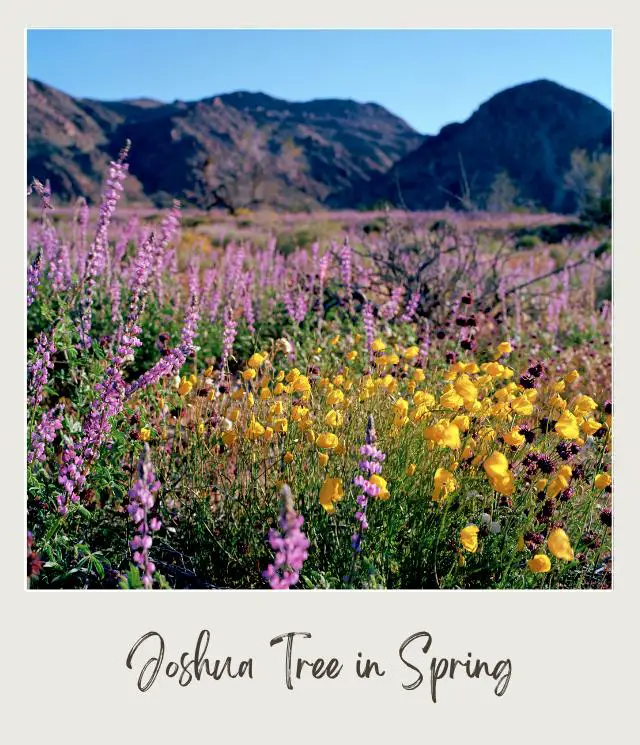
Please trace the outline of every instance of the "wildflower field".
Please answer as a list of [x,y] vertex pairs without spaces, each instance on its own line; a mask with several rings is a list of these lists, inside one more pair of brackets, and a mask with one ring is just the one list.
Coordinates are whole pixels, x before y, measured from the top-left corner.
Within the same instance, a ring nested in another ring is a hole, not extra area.
[[331,216],[275,216],[182,214],[178,204],[159,214],[139,214],[118,204],[127,170],[126,149],[111,167],[100,205],[57,210],[47,186],[35,181],[30,189],[27,258],[27,574],[30,588],[272,588],[276,589],[441,588],[609,588],[612,582],[611,427],[611,254],[609,229],[548,215],[478,216],[380,213]]

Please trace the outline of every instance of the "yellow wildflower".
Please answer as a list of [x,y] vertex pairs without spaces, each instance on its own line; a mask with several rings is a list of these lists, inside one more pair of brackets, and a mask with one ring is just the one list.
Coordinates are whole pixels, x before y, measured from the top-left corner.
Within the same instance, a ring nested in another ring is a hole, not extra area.
[[537,554],[527,562],[527,567],[532,571],[536,573],[544,573],[549,572],[551,567],[551,563],[549,557],[544,554]]
[[573,440],[579,438],[579,432],[577,420],[573,414],[567,410],[565,410],[556,423],[554,428],[556,432],[566,439]]
[[595,478],[594,484],[597,489],[604,489],[609,486],[610,486],[612,482],[611,477],[608,473],[599,473]]
[[478,536],[479,528],[474,525],[468,525],[460,531],[460,541],[464,549],[469,552],[474,553],[477,551],[478,545]]
[[263,363],[265,359],[264,356],[258,353],[254,353],[249,359],[247,363],[248,367],[257,370]]
[[457,483],[452,472],[439,466],[434,475],[434,486],[432,494],[432,500],[438,502],[443,501],[450,493],[456,489]]
[[330,514],[335,512],[335,503],[341,500],[344,495],[343,485],[341,479],[337,478],[327,478],[321,488],[319,498],[322,506]]
[[316,441],[317,447],[325,449],[334,449],[338,446],[339,442],[338,438],[334,433],[327,432],[319,435]]
[[375,498],[381,500],[387,500],[390,498],[390,494],[387,488],[387,482],[384,478],[377,474],[373,474],[369,479],[370,483],[371,483],[378,487],[378,493]]
[[547,540],[548,548],[555,557],[567,561],[573,561],[574,557],[574,553],[570,543],[570,541],[565,531],[559,528],[556,528],[551,531]]

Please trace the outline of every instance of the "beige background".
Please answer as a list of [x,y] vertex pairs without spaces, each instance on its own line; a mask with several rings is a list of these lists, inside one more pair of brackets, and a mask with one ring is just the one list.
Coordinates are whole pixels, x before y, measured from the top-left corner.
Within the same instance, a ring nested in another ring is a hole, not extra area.
[[[349,742],[425,741],[445,736],[448,743],[518,742],[627,743],[635,730],[638,648],[630,632],[638,620],[638,493],[635,468],[638,461],[638,277],[638,100],[632,69],[638,66],[637,18],[619,2],[607,2],[596,15],[579,2],[498,3],[456,2],[454,11],[398,0],[377,11],[368,3],[325,1],[321,4],[246,2],[222,10],[202,1],[161,7],[157,2],[90,4],[83,2],[46,3],[34,0],[3,11],[0,44],[3,104],[1,201],[5,290],[0,295],[3,324],[1,453],[3,465],[1,663],[0,682],[5,713],[0,719],[0,733],[34,743],[172,743],[194,738],[204,742]],[[615,490],[614,592],[315,592],[29,593],[24,590],[24,386],[24,212],[25,159],[24,144],[24,27],[146,25],[173,27],[522,27],[614,27],[615,193]],[[166,661],[192,648],[202,627],[213,632],[208,657],[254,657],[254,680],[203,680],[181,689],[175,680],[160,677],[147,694],[136,690],[137,673],[124,668],[129,647],[147,630],[156,630],[166,638]],[[411,693],[401,687],[415,676],[397,657],[403,639],[423,629],[435,638],[429,658],[410,655],[425,670],[431,655],[465,657],[468,651],[492,664],[507,656],[514,666],[507,694],[497,699],[491,679],[440,681],[436,706],[431,702],[427,679]],[[284,645],[269,648],[270,638],[289,631],[310,631],[314,636],[297,647],[304,656],[338,657],[346,666],[337,681],[304,679],[292,692],[284,688]],[[383,678],[364,681],[354,678],[356,652],[378,659],[388,674]]]

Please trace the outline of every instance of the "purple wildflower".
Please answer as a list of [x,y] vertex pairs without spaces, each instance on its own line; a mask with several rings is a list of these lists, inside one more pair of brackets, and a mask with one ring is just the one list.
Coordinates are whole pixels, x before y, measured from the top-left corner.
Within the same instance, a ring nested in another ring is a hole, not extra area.
[[52,443],[55,439],[57,430],[61,429],[62,425],[61,416],[63,407],[60,405],[57,406],[45,412],[40,421],[31,434],[31,449],[27,456],[27,463],[31,463],[35,460],[42,462],[46,461],[45,448],[47,443]]
[[39,252],[34,261],[29,266],[27,270],[27,307],[29,307],[34,301],[37,294],[37,289],[40,283],[40,275],[42,256]]
[[221,369],[224,369],[227,363],[233,347],[237,331],[237,322],[234,317],[233,311],[228,304],[224,311],[223,318],[223,337],[222,344]]
[[390,299],[382,307],[380,311],[381,316],[387,321],[392,320],[397,315],[404,290],[402,287],[394,287],[392,291]]
[[371,361],[374,357],[373,344],[375,333],[375,322],[374,318],[373,307],[371,303],[367,301],[363,307],[363,321],[365,332],[366,347]]
[[255,333],[255,315],[252,300],[253,273],[249,272],[245,274],[243,286],[243,301],[242,299],[244,316],[249,330],[253,336]]
[[345,238],[340,254],[340,267],[342,279],[345,289],[347,306],[350,313],[352,310],[353,299],[352,276],[352,253],[350,245],[347,238]]
[[130,144],[127,140],[127,143],[120,153],[118,161],[112,161],[110,165],[109,174],[102,197],[97,227],[93,243],[89,251],[84,269],[84,292],[81,302],[81,314],[79,327],[80,343],[81,348],[89,348],[91,344],[90,332],[92,321],[92,312],[93,296],[96,284],[96,280],[106,266],[108,241],[107,230],[123,189],[123,182],[127,176],[128,165],[124,162],[128,154]]
[[326,253],[320,260],[319,264],[318,279],[318,311],[319,321],[322,320],[324,312],[324,292],[325,284],[328,272],[330,258],[330,254]]
[[191,303],[185,314],[185,318],[181,337],[180,344],[164,355],[161,360],[130,384],[126,389],[125,394],[127,398],[137,391],[153,385],[165,377],[176,375],[184,364],[187,358],[194,350],[194,343],[199,317],[199,304],[197,298],[192,298]]
[[279,521],[280,532],[273,529],[269,530],[268,538],[269,544],[275,553],[274,560],[263,573],[263,577],[268,580],[271,589],[288,589],[298,582],[300,570],[308,556],[310,541],[301,530],[304,520],[303,516],[297,514],[294,507],[292,493],[288,486],[284,485],[281,490],[282,506]]
[[358,506],[355,516],[358,526],[357,531],[353,534],[351,543],[355,553],[354,558],[361,552],[363,535],[368,527],[366,514],[369,498],[379,496],[379,487],[370,480],[370,475],[381,473],[381,464],[385,458],[385,454],[376,447],[375,443],[377,439],[375,429],[373,416],[369,415],[365,437],[365,444],[359,450],[364,459],[358,464],[362,473],[357,475],[354,479],[354,485],[358,486],[361,492],[356,499]]
[[136,566],[141,570],[143,586],[148,589],[152,587],[155,567],[149,556],[149,550],[152,545],[152,534],[160,529],[162,524],[157,516],[151,516],[155,503],[155,493],[159,490],[161,485],[155,475],[150,457],[150,450],[148,444],[144,442],[144,450],[137,467],[137,479],[129,491],[129,501],[128,512],[135,526],[136,534],[130,542],[130,547],[133,552],[133,560]]
[[79,440],[68,446],[63,453],[58,480],[64,491],[57,497],[60,514],[67,514],[67,500],[78,503],[80,491],[86,480],[86,474],[104,441],[111,431],[111,419],[122,411],[128,388],[125,383],[122,372],[126,364],[133,359],[135,349],[141,345],[139,338],[141,329],[138,323],[144,308],[144,303],[151,266],[151,260],[155,246],[153,234],[140,246],[132,271],[130,306],[126,322],[118,331],[118,342],[102,381],[96,385],[97,397],[92,401],[89,412],[84,422],[82,434]]
[[417,309],[421,296],[419,291],[414,291],[411,295],[405,309],[405,311],[400,320],[404,323],[409,323],[412,321]]
[[56,348],[53,340],[53,336],[49,337],[42,331],[36,339],[34,361],[27,367],[29,397],[28,402],[29,407],[35,407],[41,403],[43,396],[43,390],[48,381],[49,374],[49,370],[53,369],[54,365],[51,358],[56,352]]

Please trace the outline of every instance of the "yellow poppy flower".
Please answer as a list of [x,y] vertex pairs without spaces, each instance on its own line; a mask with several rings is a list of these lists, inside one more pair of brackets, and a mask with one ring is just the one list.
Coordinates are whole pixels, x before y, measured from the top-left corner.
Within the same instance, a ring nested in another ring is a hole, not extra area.
[[525,438],[520,432],[518,428],[514,428],[503,436],[504,441],[509,445],[515,447],[519,447],[524,444]]
[[378,487],[379,491],[375,498],[379,500],[387,500],[390,498],[390,494],[387,488],[387,482],[384,478],[377,474],[373,474],[369,479],[371,483]]
[[594,484],[597,489],[603,489],[611,485],[612,481],[611,476],[607,473],[599,473],[595,478]]
[[253,418],[247,429],[245,433],[245,438],[249,440],[255,440],[263,435],[265,430],[262,424]]
[[273,439],[274,432],[273,428],[269,426],[267,426],[264,431],[262,438],[265,442],[269,442]]
[[527,397],[523,395],[515,399],[511,403],[511,408],[513,412],[521,416],[530,416],[533,412],[533,406],[531,402]]
[[497,348],[496,353],[497,357],[504,355],[510,354],[513,350],[511,344],[507,341],[506,341],[499,344]]
[[565,531],[559,528],[556,528],[551,531],[547,540],[547,544],[550,551],[555,557],[567,561],[573,561],[574,557],[574,553],[570,543],[570,541]]
[[579,395],[575,402],[573,412],[578,416],[585,416],[597,409],[597,405],[593,399],[586,395]]
[[338,446],[339,442],[338,438],[334,433],[327,432],[319,435],[316,441],[316,445],[320,448],[327,449],[334,449]]
[[585,419],[581,427],[584,433],[589,436],[592,435],[600,429],[603,425],[593,419]]
[[478,536],[479,528],[474,525],[468,525],[460,531],[460,541],[464,549],[469,552],[474,553],[477,551],[478,545]]
[[331,427],[336,428],[341,426],[343,422],[343,417],[342,413],[332,408],[327,414],[324,420],[327,425]]
[[309,414],[309,409],[300,405],[292,406],[291,413],[291,417],[292,421],[298,422],[304,418]]
[[192,382],[187,379],[183,377],[178,387],[178,392],[181,396],[185,396],[192,390],[193,386]]
[[501,477],[506,475],[509,471],[509,464],[507,458],[500,451],[495,451],[483,462],[483,468],[489,477]]
[[335,503],[341,500],[344,495],[343,485],[341,479],[337,478],[327,478],[321,488],[319,496],[320,502],[324,509],[330,514],[335,512]]
[[265,359],[262,355],[258,353],[254,353],[249,359],[247,363],[248,367],[254,369],[258,369],[263,363]]
[[456,410],[462,407],[464,403],[464,399],[453,388],[449,388],[440,398],[439,402],[442,407],[447,409]]
[[554,396],[550,398],[549,403],[552,408],[563,410],[567,408],[567,402],[559,394],[555,394]]
[[276,433],[286,433],[288,429],[288,420],[285,418],[278,418],[273,421],[273,428]]
[[532,571],[536,573],[545,573],[549,571],[551,567],[551,563],[549,557],[544,554],[536,554],[533,558],[527,561],[527,567]]
[[577,370],[574,369],[564,377],[564,381],[568,384],[572,384],[578,380],[580,376]]
[[566,439],[573,440],[578,438],[580,434],[576,417],[572,413],[567,410],[565,410],[556,423],[554,428],[556,432]]
[[330,406],[334,406],[343,402],[345,397],[344,398],[344,394],[341,390],[335,389],[329,393],[327,397],[327,404]]
[[456,489],[457,483],[453,475],[449,470],[439,467],[434,474],[434,487],[432,493],[432,500],[438,502],[443,501],[450,493]]
[[231,447],[236,442],[238,434],[232,430],[223,433],[221,438],[226,447]]
[[463,374],[457,379],[454,385],[455,390],[462,398],[465,404],[475,401],[478,396],[478,391],[475,385],[471,381],[467,374]]
[[554,498],[569,487],[569,483],[572,473],[571,467],[567,465],[563,465],[559,469],[555,476],[548,482],[546,494],[548,498]]

